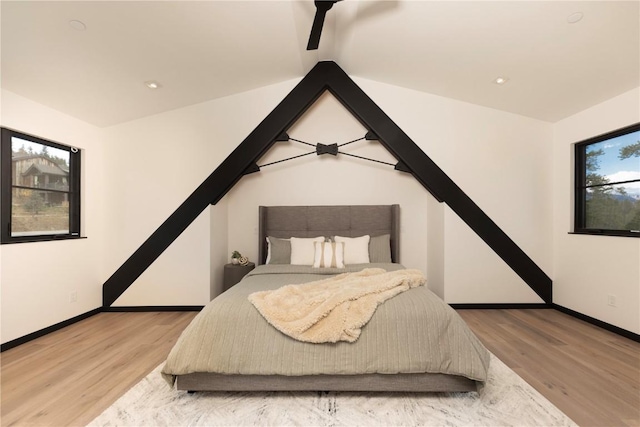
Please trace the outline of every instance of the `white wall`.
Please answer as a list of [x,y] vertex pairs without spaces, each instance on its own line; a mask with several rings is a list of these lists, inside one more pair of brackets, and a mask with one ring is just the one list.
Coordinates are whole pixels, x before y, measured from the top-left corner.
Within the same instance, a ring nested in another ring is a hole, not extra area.
[[[1,125],[83,148],[83,234],[89,239],[1,246],[2,343],[101,306],[101,285],[232,151],[298,83],[294,80],[103,129],[98,129],[3,90]],[[638,333],[640,298],[640,243],[637,239],[571,235],[571,143],[638,121],[638,89],[553,125],[504,112],[354,77],[355,81],[554,281],[554,299],[558,304]],[[221,268],[232,250],[239,250],[255,261],[257,257],[257,205],[401,203],[402,214],[401,262],[427,272],[431,287],[450,303],[537,302],[541,301],[446,205],[438,204],[412,177],[389,168],[348,157],[310,156],[248,174],[217,206],[207,209],[113,305],[202,305],[221,290]],[[365,131],[330,95],[322,97],[289,132],[292,137],[315,143],[344,142],[364,135]],[[360,142],[343,148],[349,152],[396,163],[376,142]],[[279,143],[259,163],[313,150],[293,143]],[[618,308],[606,307],[606,294],[617,295]],[[78,292],[78,303],[68,303],[69,292]]]
[[[573,144],[581,141],[640,121],[640,89],[637,88],[554,124],[553,172],[554,178],[554,271],[554,303],[633,332],[640,333],[640,239],[635,238],[568,234],[573,228]],[[607,295],[615,295],[618,307],[607,306]]]
[[220,202],[210,207],[210,276],[210,287],[209,298],[212,299],[224,291],[223,283],[224,265],[229,262],[228,241],[228,207],[227,198],[223,198]]
[[[401,260],[406,266],[425,270],[434,282],[434,289],[451,303],[502,302],[541,302],[535,293],[446,207],[437,204],[411,175],[394,171],[392,167],[343,156],[334,157],[314,155],[264,168],[260,173],[244,176],[223,200],[225,204],[204,212],[113,305],[200,305],[219,290],[220,269],[233,249],[257,260],[257,213],[259,205],[335,204],[401,204]],[[551,177],[539,171],[550,170],[551,125],[536,120],[363,79],[355,81],[517,242],[547,273],[551,275]],[[105,219],[106,238],[105,249],[106,280],[264,118],[289,92],[297,81],[291,81],[134,121],[107,129],[105,149],[106,186],[105,201],[110,213]],[[314,143],[341,143],[364,136],[366,130],[330,94],[326,94],[289,130],[290,137]],[[379,143],[363,141],[344,147],[344,151],[393,163],[393,158]],[[314,150],[313,148],[288,141],[277,144],[257,163],[261,164]],[[223,222],[228,218],[227,241],[215,224]]]
[[[10,92],[2,90],[0,122],[2,126],[53,141],[82,148],[82,234],[86,239],[0,245],[1,329],[1,342],[7,342],[100,307],[102,294],[101,261],[102,220],[104,209],[101,195],[103,191],[102,172],[102,136],[100,129],[65,115]],[[69,294],[77,291],[77,302],[69,303]]]
[[442,299],[446,299],[445,292],[445,205],[439,202],[433,197],[428,197],[427,202],[427,209],[428,213],[427,222],[427,269],[426,274],[428,286],[432,291]]
[[[548,123],[463,102],[358,78],[353,79],[434,161],[458,186],[552,278],[552,180],[549,172],[552,160],[551,156],[552,126]],[[537,303],[542,301],[519,277],[445,205],[443,214],[432,209],[429,214],[444,215],[444,271],[439,275],[444,282],[444,300],[450,303]]]
[[[3,90],[1,125],[83,148],[83,235],[90,237],[84,240],[7,245],[1,246],[2,314],[2,339],[3,343],[101,306],[101,284],[115,271],[292,89],[297,81],[286,82],[103,129],[98,129]],[[640,318],[640,243],[637,239],[571,235],[571,143],[638,121],[638,90],[632,91],[554,125],[466,103],[354,77],[370,97],[554,280],[554,299],[558,304],[638,333]],[[245,176],[219,204],[206,210],[113,305],[202,305],[221,290],[221,269],[232,249],[257,259],[257,209],[259,205],[400,203],[402,214],[401,262],[427,272],[431,287],[449,303],[510,303],[542,301],[445,205],[439,204],[410,176],[385,166],[347,157],[311,156],[265,168],[259,173]],[[289,131],[290,136],[314,143],[340,143],[363,136],[366,131],[331,95],[326,94]],[[343,148],[347,152],[396,163],[378,143],[362,141]],[[258,164],[310,151],[314,148],[289,142],[277,144]],[[612,308],[605,304],[607,294],[616,295],[620,307]],[[78,291],[78,303],[69,304],[69,292]]]
[[[109,214],[105,219],[105,281],[144,242],[268,114],[294,86],[297,81],[290,81],[248,92],[199,104],[115,126],[106,129],[105,156],[105,201]],[[204,305],[216,288],[216,275],[220,277],[221,259],[228,260],[226,236],[226,213],[223,202],[221,210],[206,209],[113,305],[119,306],[170,305]],[[210,259],[215,259],[216,265],[210,263]]]

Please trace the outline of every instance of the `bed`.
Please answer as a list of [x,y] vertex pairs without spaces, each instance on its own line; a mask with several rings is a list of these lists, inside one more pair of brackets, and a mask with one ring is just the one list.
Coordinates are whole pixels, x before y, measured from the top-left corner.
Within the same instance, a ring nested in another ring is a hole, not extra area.
[[[199,391],[366,391],[405,392],[476,391],[479,384],[486,380],[489,363],[489,353],[453,309],[423,286],[406,291],[388,300],[379,306],[356,341],[318,344],[299,341],[283,334],[268,323],[247,299],[254,292],[276,289],[288,284],[310,282],[346,272],[356,272],[366,268],[381,268],[388,271],[404,269],[399,262],[399,205],[359,206],[283,206],[259,208],[259,265],[240,282],[210,302],[187,327],[170,353],[161,373],[168,383],[180,390]],[[266,264],[269,253],[266,236],[283,239],[294,237],[307,238],[321,236],[359,237],[364,235],[371,236],[371,251],[375,240],[377,247],[368,264],[348,264],[343,268],[316,268],[309,266],[278,263],[274,245],[271,252],[273,258]]]

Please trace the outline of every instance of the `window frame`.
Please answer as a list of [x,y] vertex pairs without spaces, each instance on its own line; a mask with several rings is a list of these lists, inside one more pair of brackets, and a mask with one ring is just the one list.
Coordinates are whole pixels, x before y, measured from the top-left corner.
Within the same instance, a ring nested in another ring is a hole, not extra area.
[[[575,175],[574,184],[574,229],[573,234],[605,235],[610,236],[633,237],[640,238],[640,231],[636,230],[599,229],[586,227],[586,189],[591,187],[586,185],[586,147],[590,145],[598,143],[634,132],[640,131],[640,123],[636,123],[625,127],[575,143],[574,146]],[[628,181],[613,182],[608,185],[611,185],[632,182],[637,182],[637,180]]]
[[[0,200],[1,204],[0,211],[0,244],[35,242],[76,239],[81,238],[81,149],[31,135],[8,128],[2,127],[0,131]],[[69,152],[69,176],[68,180],[69,188],[67,193],[69,198],[69,229],[67,233],[49,234],[37,234],[25,236],[11,236],[11,230],[13,187],[12,176],[12,141],[13,137],[61,150]]]

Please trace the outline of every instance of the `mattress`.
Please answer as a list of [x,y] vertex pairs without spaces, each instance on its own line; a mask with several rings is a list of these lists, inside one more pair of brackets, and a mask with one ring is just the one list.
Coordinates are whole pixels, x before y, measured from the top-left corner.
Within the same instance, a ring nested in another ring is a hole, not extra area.
[[[324,278],[328,275],[360,270],[366,267],[384,268],[389,271],[403,268],[400,264],[379,264],[351,265],[344,269],[326,269],[289,265],[260,265],[239,283],[209,303],[185,330],[170,353],[161,373],[171,386],[180,378],[188,380],[185,387],[196,390],[252,389],[295,390],[313,387],[326,390],[383,390],[386,379],[405,382],[399,389],[415,390],[410,384],[420,377],[449,378],[463,390],[469,390],[469,383],[486,381],[489,362],[489,353],[453,309],[424,286],[409,290],[388,300],[379,306],[357,341],[319,344],[300,342],[281,333],[268,323],[248,300],[248,295],[254,292],[279,288],[284,285],[306,283]],[[266,385],[270,379],[279,380]],[[336,385],[343,377],[342,386]],[[424,391],[434,391],[425,386]]]

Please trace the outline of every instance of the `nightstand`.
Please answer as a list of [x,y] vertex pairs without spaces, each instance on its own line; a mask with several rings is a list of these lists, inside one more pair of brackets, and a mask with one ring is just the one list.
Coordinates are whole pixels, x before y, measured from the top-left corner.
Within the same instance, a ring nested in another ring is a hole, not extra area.
[[223,291],[227,290],[236,284],[248,273],[255,268],[255,264],[251,262],[246,265],[234,264],[225,264],[224,268]]

